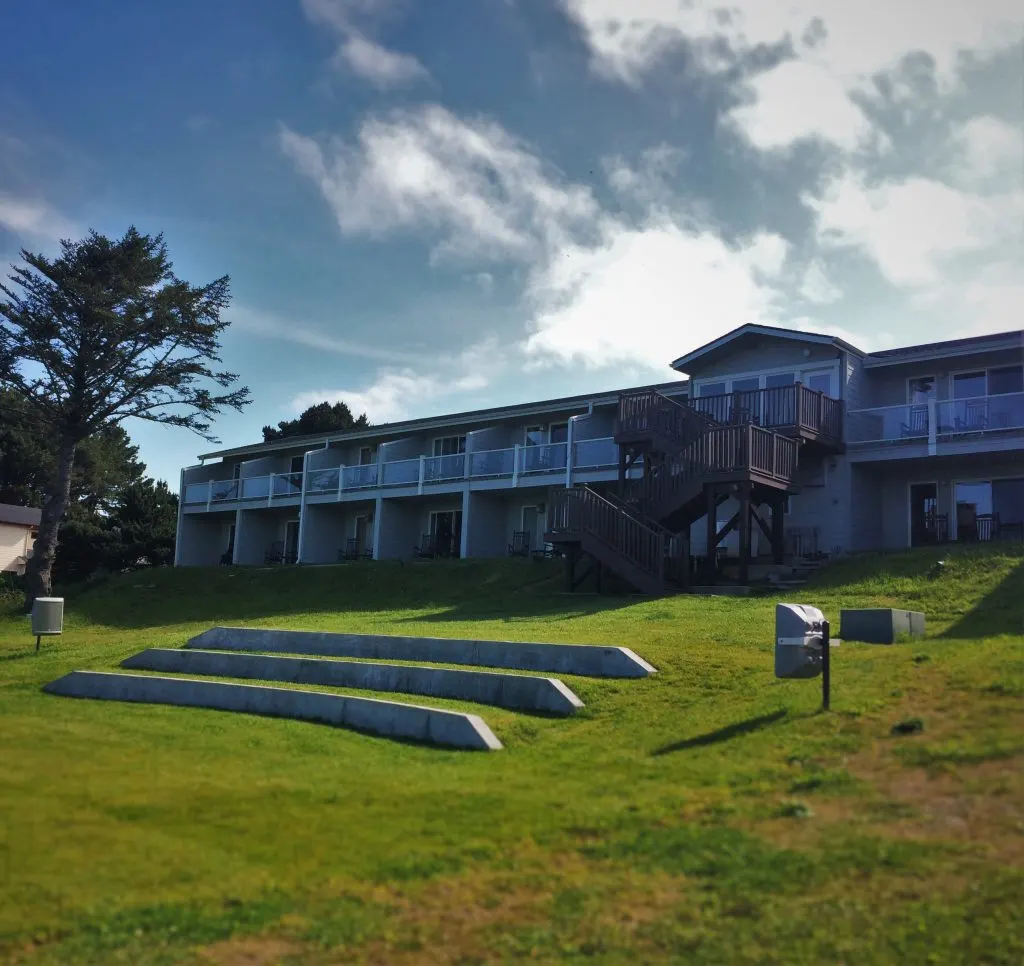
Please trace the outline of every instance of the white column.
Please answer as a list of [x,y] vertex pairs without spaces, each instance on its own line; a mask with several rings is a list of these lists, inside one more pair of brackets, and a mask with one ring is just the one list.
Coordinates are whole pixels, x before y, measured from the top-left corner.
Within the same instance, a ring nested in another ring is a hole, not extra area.
[[378,496],[375,501],[373,539],[373,560],[380,560],[380,534],[383,498]]
[[425,462],[426,458],[422,453],[419,457],[418,476],[418,494],[422,495],[424,486],[425,470]]
[[460,558],[466,559],[468,555],[469,541],[469,532],[471,524],[471,504],[470,489],[467,484],[463,489],[462,510],[462,525],[460,537]]
[[176,534],[174,558],[174,566],[179,566],[181,549],[182,531],[182,522],[183,510],[185,502],[185,471],[184,468],[180,471],[179,494],[179,503],[176,526]]
[[212,498],[213,481],[212,479],[208,481],[208,492],[206,505],[206,509],[208,512],[211,508]]
[[275,477],[275,473],[270,473],[268,479],[268,493],[267,504],[269,507],[272,503],[273,497],[273,482]]
[[574,458],[575,422],[577,417],[574,416],[569,418],[567,432],[566,475],[565,485],[568,489],[572,484],[572,478]]
[[520,460],[521,444],[515,444],[514,449],[514,458],[512,482],[513,487],[518,487],[518,477],[520,465]]
[[338,468],[339,477],[336,496],[336,500],[340,500],[344,489],[344,474],[345,466],[341,464]]
[[935,398],[929,398],[927,404],[928,428],[928,455],[936,455],[937,449],[936,439],[937,431],[937,407]]
[[238,559],[238,555],[239,535],[241,527],[242,517],[242,511],[240,508],[236,510],[235,529],[235,534],[232,546],[232,565],[237,565]]
[[296,563],[302,563],[304,556],[304,539],[306,527],[306,494],[307,490],[306,486],[309,458],[312,452],[305,452],[303,459],[303,466],[301,482],[299,517],[299,526],[297,556]]

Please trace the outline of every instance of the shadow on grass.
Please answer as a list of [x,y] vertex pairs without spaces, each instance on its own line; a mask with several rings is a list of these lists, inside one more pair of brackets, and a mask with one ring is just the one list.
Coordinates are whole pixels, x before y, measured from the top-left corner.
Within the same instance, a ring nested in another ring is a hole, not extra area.
[[1005,634],[1024,634],[1024,562],[1022,562],[986,595],[979,600],[971,610],[940,635],[944,638],[961,639],[972,639]]
[[223,568],[164,568],[114,576],[92,586],[63,589],[70,612],[95,624],[122,629],[137,629],[183,624],[228,625],[272,620],[278,626],[289,627],[289,617],[301,615],[303,626],[341,624],[336,619],[348,613],[390,615],[405,623],[505,622],[519,618],[563,620],[628,606],[638,599],[626,597],[579,597],[562,593],[563,577],[558,563],[530,561],[443,560],[413,563],[369,562],[331,566]]
[[709,746],[760,730],[785,718],[788,713],[786,709],[780,709],[774,712],[740,721],[710,732],[657,748],[651,754],[656,757],[693,748]]

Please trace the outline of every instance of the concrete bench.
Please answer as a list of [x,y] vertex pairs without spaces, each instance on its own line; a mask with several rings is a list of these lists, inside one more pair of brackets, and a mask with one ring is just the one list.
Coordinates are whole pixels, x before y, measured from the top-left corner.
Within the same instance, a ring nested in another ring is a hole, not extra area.
[[375,691],[408,693],[439,698],[459,699],[516,710],[544,712],[557,715],[570,715],[583,705],[577,696],[560,681],[552,678],[496,672],[363,662],[306,657],[287,657],[258,654],[187,649],[182,650],[151,648],[124,660],[121,665],[127,669],[284,682],[298,684],[344,687]]
[[439,638],[349,634],[332,632],[298,631],[255,628],[215,627],[190,640],[186,647],[204,649],[258,651],[378,660],[391,660],[491,667],[610,678],[641,678],[657,672],[654,668],[628,648],[612,646],[509,642]]
[[204,708],[318,722],[389,737],[472,750],[498,750],[503,746],[484,721],[477,715],[382,700],[276,687],[156,676],[86,671],[74,671],[46,685],[43,691],[60,696]]
[[925,635],[925,614],[918,612],[888,608],[869,608],[865,609],[842,609],[840,616],[840,639],[868,643],[891,644],[901,637],[920,637]]

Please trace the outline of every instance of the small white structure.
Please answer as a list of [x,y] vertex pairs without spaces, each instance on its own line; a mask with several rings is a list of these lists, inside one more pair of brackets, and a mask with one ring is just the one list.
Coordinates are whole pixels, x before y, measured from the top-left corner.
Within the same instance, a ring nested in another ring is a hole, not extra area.
[[0,572],[11,572],[20,576],[24,574],[26,565],[32,551],[41,517],[40,509],[0,503]]

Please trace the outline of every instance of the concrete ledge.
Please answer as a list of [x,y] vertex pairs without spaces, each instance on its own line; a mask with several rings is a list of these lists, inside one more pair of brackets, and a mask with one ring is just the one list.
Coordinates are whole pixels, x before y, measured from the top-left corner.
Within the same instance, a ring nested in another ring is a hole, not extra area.
[[867,609],[843,609],[840,614],[840,637],[844,640],[870,643],[891,644],[900,636],[919,637],[925,635],[925,617],[924,613],[888,608],[869,608]]
[[141,675],[84,671],[74,671],[43,687],[44,692],[63,696],[205,708],[319,722],[390,737],[415,740],[431,744],[478,750],[498,750],[503,746],[484,721],[476,715],[367,698],[263,686]]
[[215,627],[188,641],[187,648],[279,652],[383,660],[417,661],[561,673],[595,677],[636,678],[656,673],[654,668],[628,648],[607,646],[524,643],[297,631],[250,628]]
[[583,705],[577,696],[560,681],[552,678],[488,672],[309,658],[276,657],[258,654],[152,648],[126,659],[121,666],[130,669],[254,679],[357,688],[374,691],[397,692],[466,700],[516,710],[541,711],[559,715],[570,715]]

